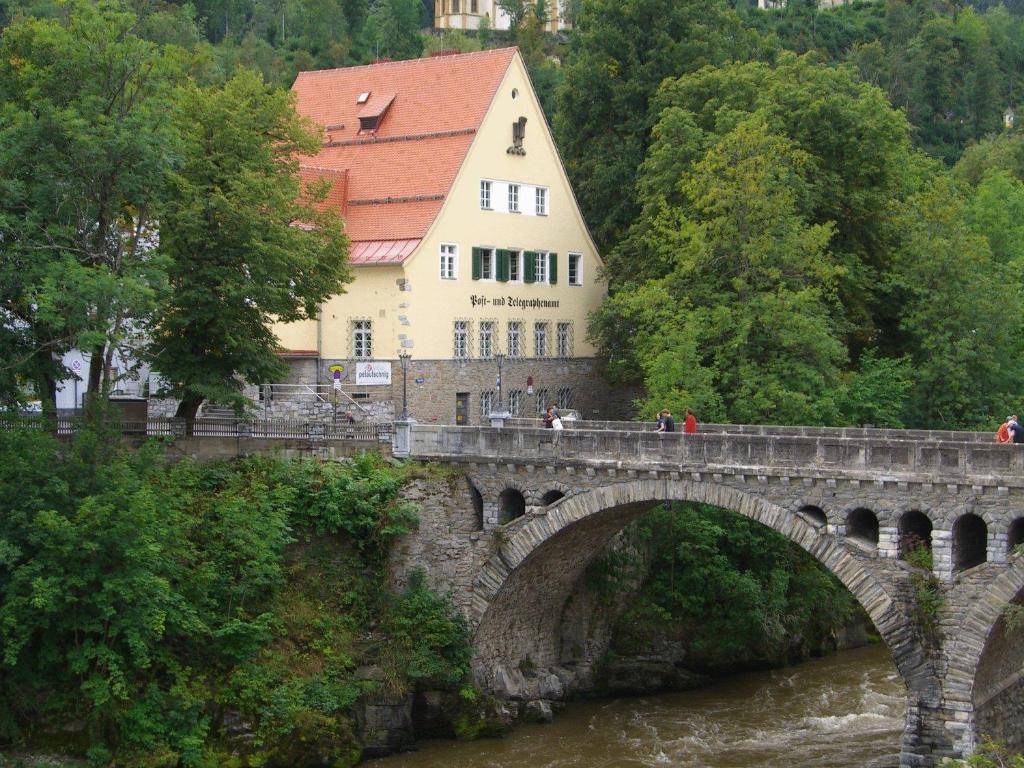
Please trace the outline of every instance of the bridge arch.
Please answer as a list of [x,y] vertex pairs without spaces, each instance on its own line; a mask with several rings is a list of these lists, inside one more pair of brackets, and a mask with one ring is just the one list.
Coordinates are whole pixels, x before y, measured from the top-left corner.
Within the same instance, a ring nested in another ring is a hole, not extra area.
[[973,733],[983,733],[1006,743],[1014,751],[1024,750],[1024,718],[1019,703],[1024,697],[1024,646],[1019,639],[1020,628],[1015,631],[1002,619],[1007,605],[1024,605],[1024,554],[1011,555],[1009,566],[985,588],[985,599],[969,601],[970,608],[951,639],[947,648],[948,670],[945,677],[945,696],[949,701],[958,703],[961,709],[970,712],[974,727],[965,730],[963,750],[973,749]]
[[850,545],[792,510],[730,486],[707,481],[651,478],[621,482],[586,490],[566,498],[507,534],[476,578],[470,619],[475,628],[473,671],[480,685],[500,693],[504,680],[527,660],[535,667],[549,668],[561,662],[559,642],[561,616],[572,590],[589,562],[618,531],[656,504],[671,501],[696,502],[730,510],[768,526],[805,549],[845,585],[865,609],[889,649],[908,690],[909,712],[903,750],[913,753],[920,740],[921,722],[916,713],[941,706],[933,664],[906,618],[909,611],[899,595],[890,594],[880,572],[892,567],[890,562]]

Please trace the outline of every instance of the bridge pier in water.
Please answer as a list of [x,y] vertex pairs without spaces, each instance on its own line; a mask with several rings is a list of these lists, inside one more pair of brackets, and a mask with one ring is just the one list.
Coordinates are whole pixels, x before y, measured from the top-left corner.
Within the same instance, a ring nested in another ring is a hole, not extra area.
[[[563,623],[568,600],[588,563],[619,530],[656,503],[688,500],[728,509],[769,526],[804,548],[842,581],[864,607],[889,649],[907,689],[908,708],[900,765],[933,766],[944,756],[960,757],[970,752],[983,733],[1001,739],[1017,750],[1024,749],[1024,642],[1003,616],[1009,603],[1021,604],[1024,593],[1024,556],[1011,553],[1024,528],[1024,486],[1007,466],[1003,474],[992,471],[992,462],[1024,461],[1024,452],[979,442],[848,435],[837,429],[818,435],[659,435],[647,433],[524,430],[415,426],[410,440],[411,457],[449,462],[465,479],[454,509],[439,502],[425,504],[423,528],[405,556],[407,566],[424,565],[436,586],[452,590],[474,633],[474,670],[479,683],[497,695],[545,699],[568,698],[587,661],[569,659]],[[906,542],[926,536],[932,548],[935,578],[943,598],[931,633],[915,618],[915,572],[899,555]],[[528,681],[521,672],[525,659],[536,672]]]

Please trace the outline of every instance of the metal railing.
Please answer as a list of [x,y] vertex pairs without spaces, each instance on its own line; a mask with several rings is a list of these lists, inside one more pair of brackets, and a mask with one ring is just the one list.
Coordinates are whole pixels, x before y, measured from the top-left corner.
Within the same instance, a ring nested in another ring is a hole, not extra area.
[[[128,436],[159,437],[290,439],[317,441],[335,441],[348,440],[368,442],[389,442],[393,434],[393,425],[389,422],[373,423],[369,422],[338,424],[312,421],[282,420],[195,419],[191,422],[177,418],[151,418],[147,419],[108,419],[103,426],[110,431]],[[24,429],[46,431],[60,437],[74,435],[86,425],[86,419],[78,416],[58,416],[54,418],[38,417],[14,418],[0,418],[0,430]]]
[[362,403],[382,399],[389,399],[382,393],[365,392],[366,397],[357,398],[351,393],[345,389],[337,389],[331,384],[307,384],[272,383],[259,386],[262,406],[269,407],[276,401],[311,399],[317,402],[328,405],[337,404],[346,408],[351,406],[357,408],[364,413],[369,412]]

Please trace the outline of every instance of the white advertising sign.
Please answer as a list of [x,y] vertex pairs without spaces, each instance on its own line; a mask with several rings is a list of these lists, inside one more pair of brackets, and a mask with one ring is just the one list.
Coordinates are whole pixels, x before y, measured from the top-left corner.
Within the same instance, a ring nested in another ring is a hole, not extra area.
[[387,362],[363,362],[361,363],[356,363],[355,385],[391,385],[391,364]]

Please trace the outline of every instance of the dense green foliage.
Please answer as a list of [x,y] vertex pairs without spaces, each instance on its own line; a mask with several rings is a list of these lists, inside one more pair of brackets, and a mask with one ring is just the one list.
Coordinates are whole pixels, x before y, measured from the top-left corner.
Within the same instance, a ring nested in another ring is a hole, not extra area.
[[[294,765],[317,753],[348,765],[359,754],[350,707],[371,684],[355,678],[357,664],[373,663],[384,669],[386,685],[400,689],[422,684],[457,686],[468,670],[468,642],[447,601],[431,593],[417,576],[402,594],[390,594],[383,585],[382,556],[391,540],[415,523],[414,511],[397,499],[402,476],[368,454],[347,464],[251,459],[232,463],[162,465],[158,444],[130,454],[111,449],[105,436],[86,434],[68,449],[38,431],[0,432],[0,656],[0,743],[68,748],[97,762],[130,766],[219,765],[233,750],[269,765]],[[238,722],[250,723],[251,739],[239,741]]]
[[[678,504],[651,511],[627,529],[627,540],[643,552],[642,586],[636,599],[616,623],[613,650],[622,653],[637,652],[653,634],[681,639],[686,645],[686,663],[691,669],[717,671],[745,664],[778,664],[799,660],[828,646],[835,634],[847,624],[858,608],[848,589],[821,568],[812,557],[787,539],[758,523],[726,511],[694,504]],[[591,566],[588,582],[599,591],[618,591],[635,566],[635,559],[616,551]]]
[[55,20],[21,15],[0,36],[0,351],[0,396],[5,404],[15,398],[19,385],[30,384],[47,405],[52,405],[56,380],[68,378],[60,363],[63,353],[76,348],[90,353],[88,391],[96,395],[111,388],[112,357],[139,361],[148,353],[189,416],[205,396],[227,402],[237,395],[241,380],[264,381],[281,369],[272,321],[307,318],[349,278],[345,263],[347,246],[337,214],[317,213],[315,204],[327,189],[300,189],[297,153],[311,153],[319,146],[319,130],[296,115],[290,95],[265,84],[258,74],[241,70],[219,85],[199,85],[195,78],[203,63],[200,53],[145,39],[138,14],[126,4],[72,0]]

